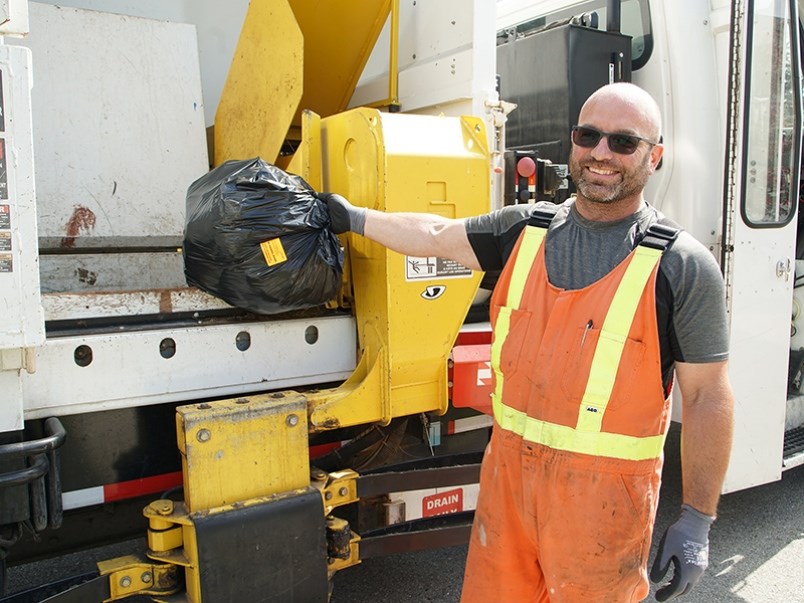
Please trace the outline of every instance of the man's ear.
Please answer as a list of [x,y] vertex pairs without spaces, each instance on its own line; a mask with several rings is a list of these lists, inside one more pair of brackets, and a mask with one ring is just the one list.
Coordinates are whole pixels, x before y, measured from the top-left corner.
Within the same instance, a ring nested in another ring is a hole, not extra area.
[[654,170],[658,169],[664,152],[664,148],[663,144],[659,143],[651,147],[651,165]]

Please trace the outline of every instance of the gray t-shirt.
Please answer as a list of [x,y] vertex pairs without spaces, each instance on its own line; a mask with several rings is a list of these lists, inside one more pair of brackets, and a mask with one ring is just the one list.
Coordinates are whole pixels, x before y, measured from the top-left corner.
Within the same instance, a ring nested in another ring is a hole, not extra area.
[[[727,360],[728,354],[728,330],[723,279],[718,266],[711,253],[689,233],[682,231],[661,259],[657,283],[657,316],[665,381],[669,382],[674,362],[704,363]],[[561,206],[550,225],[546,241],[545,254],[548,277],[553,285],[566,289],[580,289],[600,279],[626,258],[643,236],[649,226],[664,216],[649,204],[631,216],[616,222],[595,222],[584,219],[574,207],[574,200],[570,199]],[[520,233],[529,220],[532,210],[544,204],[528,205],[509,206],[491,213],[466,219],[466,228],[470,243],[484,271],[492,274],[502,269]]]

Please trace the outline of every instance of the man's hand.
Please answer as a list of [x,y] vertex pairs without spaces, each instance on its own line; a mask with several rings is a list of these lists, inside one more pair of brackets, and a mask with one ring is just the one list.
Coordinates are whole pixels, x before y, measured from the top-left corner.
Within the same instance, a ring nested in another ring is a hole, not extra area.
[[356,207],[351,204],[343,197],[334,193],[316,193],[318,199],[326,203],[330,214],[331,224],[331,228],[335,234],[340,234],[351,231],[363,236],[367,210],[368,209]]
[[675,570],[671,582],[656,592],[656,600],[662,602],[686,594],[698,583],[708,565],[708,551],[709,547],[708,532],[715,518],[704,514],[687,505],[683,505],[679,520],[667,529],[661,540],[658,552],[650,573],[651,582],[658,583],[663,580],[672,561]]

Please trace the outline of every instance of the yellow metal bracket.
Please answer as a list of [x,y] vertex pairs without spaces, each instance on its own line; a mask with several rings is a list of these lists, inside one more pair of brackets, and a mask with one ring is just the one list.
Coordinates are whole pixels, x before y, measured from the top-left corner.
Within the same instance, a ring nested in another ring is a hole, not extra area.
[[181,583],[177,566],[170,564],[163,564],[155,563],[143,557],[132,555],[99,562],[98,567],[101,576],[108,576],[111,597],[104,601],[114,601],[137,595],[165,596],[175,593],[180,589]]
[[334,508],[358,501],[357,490],[357,482],[358,474],[352,470],[343,470],[330,473],[327,482],[322,491],[322,496],[324,500],[325,514],[329,515]]
[[367,107],[378,108],[382,108],[386,107],[393,112],[399,111],[400,105],[398,90],[399,36],[399,0],[392,0],[391,4],[390,21],[389,76],[389,87],[388,98],[368,104]]
[[349,544],[349,554],[348,558],[340,558],[328,557],[328,571],[332,573],[358,564],[361,562],[359,555],[359,543],[361,539],[359,535],[353,534]]

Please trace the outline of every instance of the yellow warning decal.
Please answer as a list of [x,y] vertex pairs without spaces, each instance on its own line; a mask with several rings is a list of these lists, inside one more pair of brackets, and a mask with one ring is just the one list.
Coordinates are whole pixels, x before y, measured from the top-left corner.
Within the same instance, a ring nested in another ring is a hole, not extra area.
[[260,245],[262,252],[268,265],[271,266],[287,261],[287,257],[285,251],[279,238],[278,238],[263,242]]

